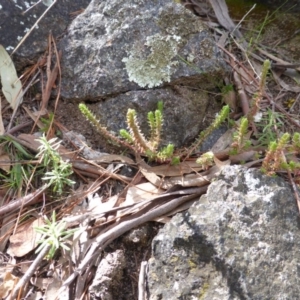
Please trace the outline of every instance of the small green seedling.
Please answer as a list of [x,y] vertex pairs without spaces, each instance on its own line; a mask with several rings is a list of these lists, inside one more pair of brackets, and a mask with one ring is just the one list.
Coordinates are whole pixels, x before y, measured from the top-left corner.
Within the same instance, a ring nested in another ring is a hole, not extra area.
[[66,185],[70,186],[76,183],[69,178],[72,173],[73,173],[71,164],[63,160],[59,154],[57,150],[61,142],[57,142],[57,138],[50,139],[49,142],[46,138],[44,134],[42,137],[37,140],[42,144],[39,148],[39,152],[37,156],[40,160],[43,166],[47,171],[42,179],[43,180],[48,182],[48,185],[53,187],[53,191],[59,194],[63,194],[63,189]]
[[66,222],[60,221],[56,222],[56,214],[54,210],[51,217],[50,221],[47,216],[44,216],[45,226],[35,227],[35,230],[43,235],[40,242],[39,240],[40,245],[35,252],[36,253],[40,252],[43,249],[48,245],[51,246],[46,258],[48,259],[52,259],[59,248],[69,251],[71,249],[66,245],[65,241],[75,233],[79,229],[72,229],[66,230]]

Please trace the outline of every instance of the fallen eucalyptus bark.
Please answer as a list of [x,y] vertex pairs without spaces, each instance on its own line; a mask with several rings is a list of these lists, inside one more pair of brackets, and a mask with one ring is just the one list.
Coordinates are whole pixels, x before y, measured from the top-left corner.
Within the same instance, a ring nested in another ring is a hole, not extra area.
[[37,202],[38,202],[40,197],[47,187],[47,185],[45,185],[43,186],[37,190],[25,196],[12,201],[5,205],[1,207],[0,208],[0,216],[5,214],[10,213],[21,208]]
[[[140,210],[135,214],[126,218],[106,232],[97,236],[92,243],[90,248],[76,270],[64,283],[59,292],[63,292],[79,275],[83,273],[85,269],[93,260],[97,252],[103,250],[107,245],[127,231],[144,223],[166,214],[185,202],[199,197],[207,191],[207,186],[201,187],[188,189],[171,193],[167,193],[159,196],[154,199],[167,202],[161,205],[150,202],[149,201],[149,205]],[[174,199],[169,200],[170,196],[173,196],[174,194],[185,195]],[[151,209],[155,204],[155,206],[151,211]]]

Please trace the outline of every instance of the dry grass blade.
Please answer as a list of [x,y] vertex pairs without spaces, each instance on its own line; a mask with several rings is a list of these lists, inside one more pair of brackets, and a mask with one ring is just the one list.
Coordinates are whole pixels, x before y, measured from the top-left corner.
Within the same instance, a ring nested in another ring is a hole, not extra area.
[[52,43],[54,46],[57,52],[56,47],[54,39],[52,35],[50,35],[49,38],[48,45],[49,43],[48,49],[49,53],[48,53],[46,70],[47,74],[47,82],[42,92],[42,100],[41,107],[40,111],[43,113],[47,107],[49,99],[50,99],[51,91],[53,87],[59,73],[60,67],[59,67],[62,54],[61,50],[56,57],[56,62],[52,70],[51,71],[52,50]]

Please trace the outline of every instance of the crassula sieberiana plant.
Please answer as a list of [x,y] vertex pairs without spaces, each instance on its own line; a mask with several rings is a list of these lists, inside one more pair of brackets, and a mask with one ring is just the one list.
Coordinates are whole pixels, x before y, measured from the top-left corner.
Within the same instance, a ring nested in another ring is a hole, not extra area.
[[159,148],[160,144],[163,120],[163,102],[159,100],[156,111],[148,113],[147,117],[150,129],[150,135],[148,139],[145,136],[141,131],[137,117],[137,112],[133,109],[128,109],[126,118],[128,130],[122,129],[119,131],[121,138],[116,136],[111,133],[103,126],[100,123],[87,107],[85,104],[80,104],[79,108],[84,116],[96,127],[98,132],[109,139],[113,140],[119,144],[131,149],[140,154],[147,157],[152,160],[162,161],[173,158],[174,148],[174,144],[169,144],[163,148]]
[[[174,154],[174,144],[169,144],[164,147],[160,148],[161,137],[163,121],[163,102],[159,100],[156,111],[148,113],[147,117],[150,129],[150,133],[148,138],[142,133],[138,122],[136,110],[132,109],[128,109],[126,118],[128,129],[121,129],[119,133],[121,137],[117,137],[110,132],[103,126],[86,106],[85,104],[80,104],[79,108],[84,116],[94,125],[99,133],[118,144],[129,148],[142,155],[152,160],[161,161],[170,161],[174,164],[179,162],[181,158]],[[217,116],[214,122],[205,130],[200,133],[194,144],[185,151],[181,153],[181,157],[184,156],[186,157],[192,154],[211,133],[215,129],[219,127],[224,120],[228,117],[229,111],[229,106],[224,106],[220,113]]]

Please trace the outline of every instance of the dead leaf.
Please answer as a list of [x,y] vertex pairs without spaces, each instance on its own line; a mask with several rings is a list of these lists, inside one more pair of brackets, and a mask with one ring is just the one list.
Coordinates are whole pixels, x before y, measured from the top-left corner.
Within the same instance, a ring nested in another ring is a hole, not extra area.
[[38,141],[36,136],[29,134],[20,134],[17,138],[22,145],[24,145],[31,150],[35,152],[39,152],[38,151],[39,146],[41,146],[41,143]]
[[16,71],[14,64],[9,55],[6,51],[2,45],[0,45],[0,74],[2,86],[2,90],[4,95],[6,99],[10,104],[14,111],[16,110],[20,103],[22,103],[23,97],[23,93],[22,86],[21,82],[18,77]]
[[149,168],[148,170],[156,174],[156,175],[173,177],[174,176],[184,175],[185,174],[200,171],[204,169],[195,161],[185,161],[183,162],[182,162],[177,165],[161,165]]
[[162,194],[163,190],[156,187],[156,186],[149,182],[145,183],[144,183],[133,186],[128,189],[125,201],[120,205],[122,206],[127,205],[139,202],[144,200],[148,200],[151,199],[157,195]]
[[[55,276],[56,277],[52,278],[52,282],[49,284],[45,294],[47,300],[56,300],[59,295],[59,290],[61,287],[63,283],[64,282]],[[67,299],[69,298],[65,298],[63,299]]]
[[[184,187],[201,186],[208,184],[213,177],[218,173],[223,166],[230,164],[230,161],[221,161],[217,159],[218,166],[214,166],[207,171],[195,173],[196,170],[203,169],[194,161],[187,161],[175,166],[161,165],[163,166],[152,167],[148,166],[142,159],[139,163],[141,173],[144,175],[147,180],[157,187],[161,189],[168,189],[175,185],[180,185]],[[163,174],[167,177],[168,174],[173,176],[169,178],[160,178],[157,174]],[[184,175],[183,174],[189,172],[190,173],[194,172],[194,174],[190,174]],[[179,176],[174,176],[176,174]]]
[[96,158],[92,160],[98,163],[110,163],[119,161],[123,163],[125,163],[131,165],[135,165],[135,162],[131,159],[128,157],[122,155],[108,154],[103,154],[98,158]]
[[162,182],[161,178],[154,173],[151,169],[151,167],[147,165],[144,161],[141,160],[139,163],[140,170],[141,172],[147,180],[157,187],[161,187]]
[[295,70],[296,69],[287,68],[284,73],[284,75],[285,75],[293,79],[297,84],[298,86],[300,82],[300,75],[299,71]]
[[213,9],[219,23],[222,26],[226,29],[232,34],[239,39],[242,39],[243,37],[241,33],[230,17],[229,15],[228,8],[226,4],[225,0],[208,0],[211,5]]
[[4,277],[3,281],[0,286],[0,298],[2,299],[7,297],[10,291],[12,291],[14,287],[15,287],[19,280],[19,278],[13,275],[9,272],[7,272]]
[[236,111],[237,107],[237,101],[236,92],[233,90],[231,90],[227,92],[222,95],[222,99],[225,104],[229,105],[230,109],[233,109],[231,110]]
[[103,214],[108,211],[109,211],[113,208],[114,208],[118,200],[118,196],[116,195],[113,196],[108,199],[104,203],[102,197],[99,197],[97,193],[96,194],[88,196],[89,203],[88,204],[88,212],[92,215],[98,215]]
[[258,152],[253,150],[248,150],[250,151],[243,152],[239,154],[230,156],[230,160],[234,163],[238,163],[252,161],[256,159],[258,155]]
[[[126,214],[131,214],[138,211],[145,205],[147,200],[152,200],[157,196],[163,193],[164,191],[150,182],[140,184],[130,187],[127,192],[125,201],[120,204],[120,207],[128,207],[128,209],[118,211],[117,214],[118,217],[124,216]],[[138,204],[139,205],[134,205],[134,204]]]
[[30,279],[30,283],[36,287],[40,290],[46,290],[49,285],[53,280],[53,278],[45,277],[47,278],[37,277],[33,277]]
[[2,145],[0,145],[0,168],[6,172],[9,172],[11,167],[11,160],[5,149],[6,148]]
[[223,161],[219,160],[215,155],[213,158],[216,165],[219,169],[221,169],[225,166],[230,165],[231,161],[229,160]]
[[44,223],[42,218],[39,218],[39,219],[27,221],[24,225],[20,225],[18,228],[16,233],[10,237],[10,243],[9,247],[7,251],[7,254],[18,257],[21,257],[25,255],[34,249],[38,244],[38,242],[41,238],[42,234],[35,232],[37,231],[33,228],[35,227],[39,227],[43,225]]
[[37,125],[40,129],[44,128],[45,126],[39,119],[42,114],[40,113],[42,112],[34,112],[30,111],[27,107],[23,106],[23,107],[29,116]]
[[168,214],[154,219],[154,221],[166,224],[167,223],[171,220],[171,216],[173,216],[178,213],[186,210],[190,208],[193,203],[199,200],[200,199],[194,199],[189,201],[188,201],[184,203],[175,209],[169,212]]
[[31,279],[30,281],[34,286],[38,287],[39,290],[43,290],[46,292],[45,293],[44,297],[48,300],[55,300],[58,295],[58,291],[60,287],[61,287],[63,282],[62,280],[58,278],[58,277],[55,272],[54,275],[54,276],[50,278],[40,278],[42,277]]

